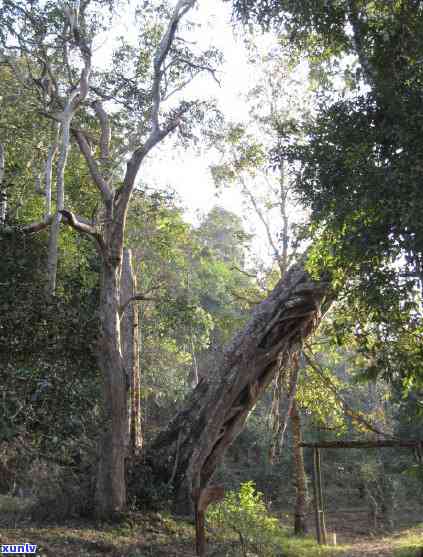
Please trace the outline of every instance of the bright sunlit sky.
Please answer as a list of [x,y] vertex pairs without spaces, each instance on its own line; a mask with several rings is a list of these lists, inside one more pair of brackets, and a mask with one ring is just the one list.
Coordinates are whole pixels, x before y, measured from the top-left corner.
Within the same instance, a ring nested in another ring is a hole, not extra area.
[[[252,82],[241,38],[237,40],[234,38],[232,25],[230,21],[230,4],[218,1],[203,0],[199,2],[199,9],[192,12],[191,17],[203,25],[198,40],[203,48],[213,45],[224,52],[225,62],[219,69],[217,73],[221,86],[216,83],[210,75],[200,76],[186,88],[184,98],[204,98],[216,97],[220,108],[228,120],[237,121],[246,119],[248,115],[247,106],[242,97]],[[149,175],[151,180],[160,186],[169,185],[178,192],[186,209],[187,218],[196,222],[196,211],[207,212],[216,203],[239,214],[241,210],[240,191],[236,188],[226,189],[217,199],[216,192],[208,166],[216,155],[204,150],[199,154],[193,156],[192,152],[179,150],[175,152],[173,148],[167,145],[151,156],[149,163]]]

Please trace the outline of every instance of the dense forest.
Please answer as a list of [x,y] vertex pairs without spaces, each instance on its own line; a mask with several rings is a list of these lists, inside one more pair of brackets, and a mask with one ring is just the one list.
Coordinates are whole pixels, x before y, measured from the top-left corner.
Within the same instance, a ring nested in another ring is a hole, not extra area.
[[[423,556],[423,231],[420,219],[423,212],[423,3],[419,0],[216,0],[217,24],[206,18],[209,2],[197,0],[0,0],[0,545],[2,553],[123,557],[199,556],[288,557]],[[205,203],[193,219],[189,196],[207,189],[189,170],[195,159],[213,185],[215,203]],[[225,73],[241,50],[239,81],[249,85],[237,96],[245,117],[223,103],[234,93]],[[162,183],[165,167],[175,174],[174,183]],[[189,193],[181,201],[179,175]],[[224,201],[229,190],[237,203]]]

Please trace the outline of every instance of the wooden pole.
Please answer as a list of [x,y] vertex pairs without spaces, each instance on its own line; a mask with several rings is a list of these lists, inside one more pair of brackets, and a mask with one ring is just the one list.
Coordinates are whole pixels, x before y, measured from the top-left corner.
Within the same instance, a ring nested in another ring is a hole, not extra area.
[[206,547],[205,528],[205,513],[203,510],[199,510],[197,503],[196,506],[195,512],[196,534],[196,552],[197,556],[201,557],[205,556]]
[[321,518],[319,504],[318,479],[318,467],[317,463],[318,459],[318,448],[313,447],[313,486],[314,504],[315,514],[316,534],[317,542],[320,546],[322,543],[322,539]]
[[334,449],[347,448],[354,448],[358,449],[365,448],[400,447],[407,448],[419,448],[423,443],[419,440],[381,440],[379,441],[336,441],[313,443],[308,443],[304,442],[300,444],[301,447]]
[[323,503],[322,475],[321,472],[321,464],[320,451],[318,447],[315,450],[316,469],[317,487],[318,499],[318,503],[320,519],[321,536],[322,544],[327,545],[327,537],[325,519]]

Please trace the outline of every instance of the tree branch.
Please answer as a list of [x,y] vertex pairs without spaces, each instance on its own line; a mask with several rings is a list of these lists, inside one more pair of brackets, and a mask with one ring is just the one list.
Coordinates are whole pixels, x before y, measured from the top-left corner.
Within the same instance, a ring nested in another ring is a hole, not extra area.
[[97,116],[100,122],[101,131],[100,144],[100,155],[103,163],[109,161],[110,153],[111,129],[108,115],[104,109],[101,102],[99,100],[95,100],[92,105]]
[[[367,430],[382,436],[385,437],[393,437],[379,429],[359,414],[352,409],[339,393],[338,390],[330,378],[326,376],[322,368],[315,359],[310,356],[303,350],[303,354],[307,363],[322,379],[326,385],[332,392],[343,408],[346,415],[348,415],[354,420],[364,426]],[[310,346],[307,346],[308,350],[312,353]]]
[[248,273],[248,272],[240,268],[235,265],[231,265],[231,270],[235,270],[246,276],[250,278],[256,279],[257,277],[257,275],[252,273]]
[[93,156],[87,136],[83,130],[72,128],[72,132],[77,142],[81,152],[85,159],[91,174],[92,179],[102,195],[105,202],[110,201],[112,197],[112,191],[111,189],[103,177],[96,161]]
[[360,63],[363,69],[365,75],[369,83],[375,91],[376,83],[375,74],[364,48],[364,38],[362,29],[362,25],[357,7],[356,0],[348,0],[348,19],[353,31],[352,39],[353,45],[355,49]]
[[77,216],[72,212],[68,210],[61,210],[60,213],[64,218],[65,220],[64,222],[79,232],[86,234],[94,238],[102,249],[105,247],[104,242],[100,233],[96,229],[93,225],[89,224],[86,220],[81,217]]
[[34,234],[39,232],[47,228],[52,224],[54,217],[53,215],[49,215],[44,221],[31,223],[22,227],[22,231],[25,233],[30,234]]
[[279,267],[282,277],[286,271],[283,260],[282,256],[275,242],[271,233],[269,224],[265,218],[254,196],[248,187],[243,177],[240,175],[240,179],[243,189],[249,198],[252,205],[257,215],[261,221],[265,229],[266,234],[270,245],[274,253],[274,256]]
[[167,57],[174,39],[179,23],[182,18],[194,5],[197,0],[179,0],[175,8],[166,32],[161,41],[155,54],[153,63],[154,73],[152,91],[153,100],[152,123],[152,133],[154,134],[160,131],[159,118],[159,114],[161,99],[160,86],[163,73],[162,67]]
[[125,311],[130,304],[131,303],[135,301],[152,301],[159,302],[160,300],[159,298],[155,298],[147,296],[145,295],[147,294],[139,293],[141,294],[136,294],[128,299],[126,302],[119,307],[119,313],[121,317],[122,317]]
[[183,17],[195,4],[197,0],[178,0],[172,15],[166,32],[162,38],[154,56],[153,63],[153,78],[152,91],[153,105],[151,117],[152,130],[144,145],[136,149],[127,164],[127,168],[124,179],[123,186],[119,201],[119,206],[118,210],[119,218],[122,219],[131,195],[139,168],[143,160],[153,147],[163,139],[179,125],[180,117],[183,115],[180,113],[170,122],[163,128],[160,127],[159,118],[159,114],[161,102],[161,94],[160,87],[163,75],[163,66],[169,53],[172,44],[180,21]]

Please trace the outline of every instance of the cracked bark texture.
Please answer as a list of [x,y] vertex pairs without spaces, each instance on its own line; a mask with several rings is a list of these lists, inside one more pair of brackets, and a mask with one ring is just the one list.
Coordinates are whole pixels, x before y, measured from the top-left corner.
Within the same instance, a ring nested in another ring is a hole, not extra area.
[[[279,282],[267,299],[256,307],[249,322],[234,338],[224,350],[218,362],[208,375],[209,379],[203,379],[188,397],[183,408],[157,437],[147,449],[143,461],[150,465],[154,472],[164,483],[172,483],[176,512],[186,513],[192,511],[191,494],[193,489],[205,487],[213,475],[224,453],[243,428],[248,415],[281,366],[288,368],[294,355],[301,349],[303,340],[315,330],[331,300],[328,282],[313,282],[300,262],[291,268]],[[137,479],[142,473],[143,463],[134,466],[129,483],[129,489],[133,495],[142,496]]]

